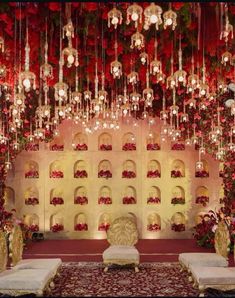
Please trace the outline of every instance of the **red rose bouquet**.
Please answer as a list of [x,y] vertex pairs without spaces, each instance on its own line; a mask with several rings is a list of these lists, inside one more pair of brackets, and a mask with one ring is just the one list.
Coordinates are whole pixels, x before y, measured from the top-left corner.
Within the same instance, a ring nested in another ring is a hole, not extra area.
[[124,170],[122,173],[122,178],[130,178],[128,179],[132,178],[136,178],[136,173],[132,171],[130,171]]
[[147,172],[147,177],[150,178],[155,178],[159,177],[160,179],[161,175],[160,173],[159,170],[156,170],[152,171],[151,170]]
[[160,145],[156,143],[152,144],[147,144],[147,149],[146,147],[147,151],[161,150],[160,149]]
[[50,230],[53,232],[59,232],[64,230],[64,226],[61,224],[56,223],[56,224],[51,226]]
[[55,144],[53,145],[52,145],[50,149],[52,150],[50,151],[63,151],[64,149],[64,145],[61,145]]
[[178,178],[183,177],[183,176],[180,170],[172,170],[171,173],[171,177],[176,178]]
[[156,197],[149,197],[147,200],[147,204],[157,204],[161,202],[160,198]]
[[87,178],[88,176],[87,172],[85,171],[87,170],[77,170],[74,174],[74,178]]
[[87,231],[88,229],[88,225],[85,223],[79,223],[75,225],[74,230],[77,231]]
[[180,232],[185,231],[185,225],[183,224],[177,224],[173,223],[171,226],[171,230],[175,231],[176,232]]
[[136,199],[133,197],[123,197],[123,204],[136,204]]
[[107,144],[101,144],[99,148],[99,150],[104,151],[108,151],[112,150],[112,145],[110,144],[105,145]]
[[50,178],[63,178],[64,176],[63,177],[63,172],[58,170],[58,171],[55,170],[50,173]]
[[157,231],[161,230],[161,227],[157,224],[150,224],[147,226],[147,230],[150,231]]
[[38,232],[39,230],[39,226],[35,224],[33,224],[29,226],[28,229],[29,231],[34,232]]
[[37,143],[28,143],[27,145],[26,143],[25,150],[28,151],[39,151],[39,144]]
[[205,208],[208,202],[209,204],[209,197],[207,196],[198,196],[196,199],[196,204],[202,204]]
[[75,204],[85,205],[88,204],[88,198],[85,196],[77,196],[74,201]]
[[30,197],[26,199],[25,202],[26,205],[35,205],[39,204],[39,202],[38,198],[34,197]]
[[176,143],[171,146],[171,150],[185,150],[185,145],[181,143]]
[[100,178],[104,178],[109,179],[107,178],[112,178],[112,173],[108,170],[100,170],[98,173],[98,177]]
[[195,173],[195,177],[201,177],[199,178],[209,177],[209,172],[208,172],[204,170],[200,171],[196,171]]
[[98,228],[99,231],[107,231],[109,229],[110,225],[109,223],[101,223]]
[[108,204],[112,204],[112,201],[110,197],[99,197],[98,202],[98,204],[103,204],[107,205]]
[[180,197],[178,198],[179,197],[175,197],[171,199],[171,204],[175,204],[173,205],[180,204],[185,204],[185,198]]
[[39,178],[39,174],[37,170],[31,170],[25,173],[25,178]]
[[55,205],[53,206],[60,205],[64,204],[64,202],[63,198],[59,197],[53,197],[51,201],[50,200],[50,204],[51,204]]
[[136,150],[136,144],[134,143],[125,143],[122,148],[123,151],[132,151]]
[[88,149],[88,148],[87,144],[83,143],[84,144],[77,144],[75,148],[73,149],[76,151],[87,151]]

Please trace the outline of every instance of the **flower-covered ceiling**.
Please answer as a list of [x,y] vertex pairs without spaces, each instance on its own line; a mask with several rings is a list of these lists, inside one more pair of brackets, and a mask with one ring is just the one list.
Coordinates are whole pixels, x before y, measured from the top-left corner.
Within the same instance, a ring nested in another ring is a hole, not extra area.
[[196,145],[200,146],[198,167],[201,168],[200,157],[206,150],[222,161],[227,153],[234,158],[235,114],[234,92],[228,88],[235,79],[235,59],[233,29],[235,22],[235,6],[231,3],[196,3],[174,2],[170,3],[130,2],[77,2],[70,3],[48,2],[10,2],[0,4],[0,56],[1,108],[0,129],[0,153],[6,167],[10,167],[11,160],[23,147],[26,142],[47,141],[58,134],[58,125],[65,119],[70,119],[76,123],[82,123],[85,132],[91,133],[99,129],[119,129],[120,122],[130,118],[129,125],[142,120],[148,121],[151,133],[154,129],[156,115],[161,118],[161,142],[168,138],[175,142],[184,141],[187,146]]

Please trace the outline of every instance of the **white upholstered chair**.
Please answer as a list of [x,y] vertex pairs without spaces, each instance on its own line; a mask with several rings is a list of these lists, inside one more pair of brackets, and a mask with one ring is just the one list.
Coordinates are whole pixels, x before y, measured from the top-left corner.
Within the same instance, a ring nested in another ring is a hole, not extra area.
[[223,221],[219,223],[215,233],[215,248],[216,252],[214,253],[183,253],[179,254],[179,259],[178,259],[183,269],[187,269],[190,273],[190,266],[193,265],[208,267],[227,267],[228,265],[228,247],[230,243],[230,237],[229,233],[228,228],[225,222],[224,223]]
[[129,217],[119,217],[113,221],[107,233],[107,239],[110,244],[110,247],[106,249],[103,253],[103,261],[105,265],[104,272],[108,271],[108,266],[112,264],[122,265],[133,264],[135,267],[135,272],[138,272],[139,259],[140,259],[138,250],[134,246],[138,240],[138,235],[137,226],[135,221]]

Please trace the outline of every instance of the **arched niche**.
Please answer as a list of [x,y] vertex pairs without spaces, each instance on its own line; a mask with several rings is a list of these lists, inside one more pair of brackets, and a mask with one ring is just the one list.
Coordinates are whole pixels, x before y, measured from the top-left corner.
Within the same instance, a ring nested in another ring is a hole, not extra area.
[[159,135],[151,131],[150,131],[147,136],[146,139],[146,149],[149,151],[156,150],[160,150],[160,139]]
[[74,230],[77,231],[87,231],[88,229],[88,225],[86,215],[83,213],[77,213],[79,214],[75,215],[74,222]]
[[161,201],[161,192],[159,188],[155,186],[151,186],[148,192],[147,204],[159,204]]
[[195,173],[195,177],[197,177],[204,178],[209,177],[209,165],[207,160],[203,159],[202,158],[201,163],[196,162]]
[[123,169],[122,174],[122,178],[136,178],[136,165],[134,161],[132,160],[127,160],[123,162],[123,166],[122,167]]
[[59,136],[54,137],[50,144],[50,150],[53,151],[63,151],[64,149],[64,143],[63,138],[61,135]]
[[77,151],[84,151],[88,150],[88,138],[86,134],[80,132],[76,134],[75,135],[73,139],[73,142],[72,142],[74,150]]
[[57,213],[55,213],[51,215],[50,220],[50,230],[53,232],[59,232],[64,230],[64,220],[63,215],[59,212]]
[[49,170],[50,172],[50,178],[62,178],[64,177],[62,161],[58,160],[56,160],[54,161],[50,164]]
[[39,195],[38,190],[35,186],[31,186],[26,189],[24,193],[25,205],[38,205],[39,203]]
[[101,231],[107,231],[109,229],[111,222],[111,217],[110,213],[105,213],[107,212],[103,213],[102,213],[99,218],[98,225],[98,230]]
[[171,204],[175,204],[173,205],[180,204],[185,204],[185,192],[183,188],[184,187],[179,186],[175,186],[172,190],[172,195]]
[[124,197],[123,195],[122,203],[126,205],[132,204],[136,204],[137,200],[136,193],[136,189],[132,186],[127,186],[124,191]]
[[3,198],[5,202],[4,201],[4,206],[9,207],[13,207],[15,204],[15,194],[14,189],[8,186],[6,187],[5,187],[4,191]]
[[25,178],[39,178],[39,167],[37,162],[32,160],[26,162],[24,167],[25,171]]
[[106,186],[102,186],[99,191],[98,205],[99,204],[103,204],[107,205],[112,204],[112,192],[110,187]]
[[185,231],[186,220],[185,215],[181,212],[177,212],[175,213],[174,213],[171,219],[171,230],[172,230],[176,232],[181,232]]
[[148,162],[147,169],[147,177],[150,178],[157,178],[161,177],[161,168],[160,163],[156,160],[151,160]]
[[76,188],[74,194],[74,204],[84,205],[88,204],[87,190],[85,186],[80,186]]
[[171,169],[171,177],[176,178],[181,177],[185,177],[185,165],[183,161],[178,159],[172,162]]
[[62,188],[58,187],[59,188],[53,188],[50,192],[50,204],[55,206],[59,205],[63,205],[64,203],[64,196]]
[[203,218],[206,213],[207,212],[198,212],[195,217],[194,220],[195,218],[194,222],[195,220],[195,225],[197,225],[201,223],[202,223]]
[[112,137],[109,133],[103,132],[105,133],[100,134],[98,138],[98,149],[102,151],[107,151],[112,150]]
[[24,217],[24,223],[28,228],[29,231],[34,232],[38,232],[39,230],[39,219],[38,215],[34,213],[35,214],[26,214]]
[[87,166],[86,162],[83,160],[79,160],[75,162],[74,167],[74,178],[86,178],[88,177]]
[[100,178],[104,178],[109,179],[107,178],[112,178],[112,166],[110,161],[106,160],[102,160],[102,162],[101,160],[98,166],[98,177]]
[[225,163],[221,162],[219,164],[219,177],[223,178],[224,174],[224,164]]
[[196,193],[196,204],[201,204],[205,207],[209,201],[209,189],[208,191],[207,187],[203,186],[199,186],[198,188],[197,186]]
[[153,232],[155,232],[161,230],[161,220],[160,215],[155,212],[153,212],[149,214],[147,218],[147,230]]
[[122,150],[127,151],[131,151],[136,150],[136,138],[134,134],[130,132],[129,132],[125,134],[124,134],[122,138]]

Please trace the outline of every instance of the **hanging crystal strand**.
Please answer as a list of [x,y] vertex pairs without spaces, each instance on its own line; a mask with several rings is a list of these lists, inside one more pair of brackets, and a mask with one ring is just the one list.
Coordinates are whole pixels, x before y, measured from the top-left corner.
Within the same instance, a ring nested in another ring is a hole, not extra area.
[[166,84],[166,88],[169,89],[169,88],[172,89],[175,87],[176,83],[174,73],[174,63],[173,52],[172,50],[171,59],[171,74],[168,78],[167,76]]
[[48,62],[48,36],[47,21],[47,17],[46,20],[46,32],[45,37],[44,54],[44,63],[40,68],[40,78],[44,80],[51,79],[53,79],[53,67]]
[[181,40],[181,35],[180,33],[179,42],[179,49],[178,53],[179,61],[179,67],[178,71],[176,71],[174,75],[176,84],[176,86],[177,88],[179,84],[183,84],[181,85],[186,86],[186,77],[187,73],[182,69],[182,57]]
[[209,91],[209,87],[206,83],[206,70],[204,52],[204,46],[203,49],[203,58],[202,75],[202,83],[200,83],[199,90],[199,96],[201,97],[205,96],[206,97],[208,95]]

